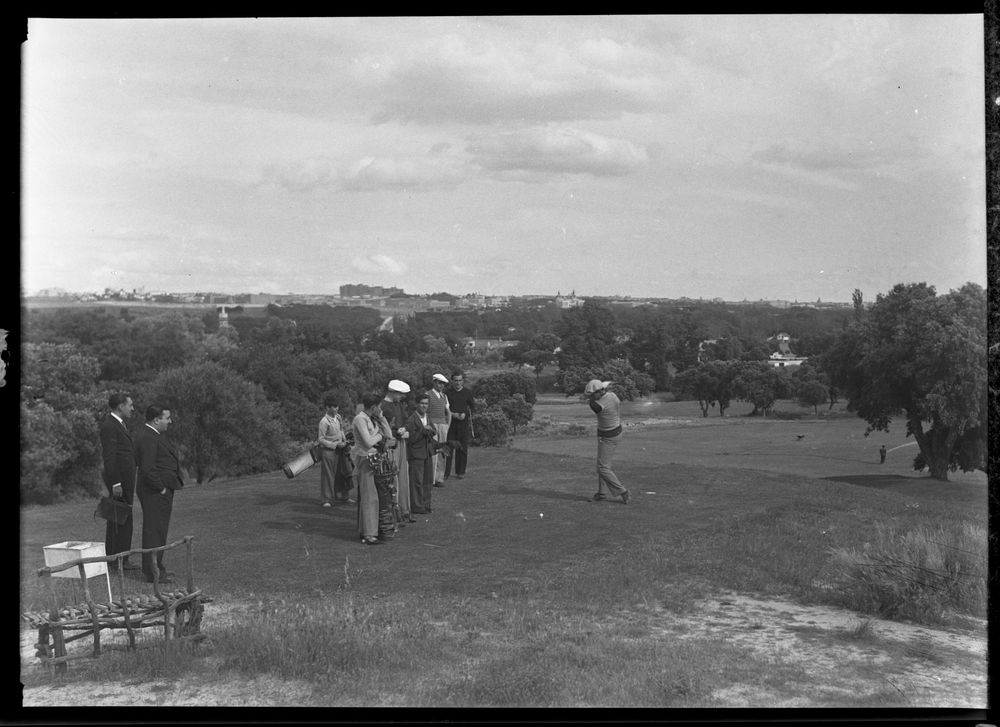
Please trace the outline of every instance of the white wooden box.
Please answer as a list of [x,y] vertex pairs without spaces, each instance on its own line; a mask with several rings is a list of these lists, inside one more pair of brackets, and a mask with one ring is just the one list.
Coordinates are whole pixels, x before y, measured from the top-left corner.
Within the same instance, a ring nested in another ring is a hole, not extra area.
[[[82,558],[101,556],[106,555],[104,542],[67,541],[43,547],[44,557],[46,566],[54,566]],[[95,562],[84,564],[85,574],[88,579],[95,576],[107,574],[107,562]],[[56,573],[52,573],[52,577],[71,578],[79,578],[79,567],[72,567]]]

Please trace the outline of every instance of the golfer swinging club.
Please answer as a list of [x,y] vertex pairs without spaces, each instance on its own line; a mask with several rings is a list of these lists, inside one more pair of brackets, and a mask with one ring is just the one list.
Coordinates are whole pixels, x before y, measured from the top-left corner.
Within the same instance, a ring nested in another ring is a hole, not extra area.
[[630,500],[630,493],[621,483],[611,468],[611,464],[622,433],[620,414],[620,401],[616,394],[607,390],[613,382],[594,379],[586,383],[585,394],[589,396],[589,406],[597,416],[598,451],[597,458],[598,492],[593,496],[593,501],[602,501],[608,499],[603,490],[606,485],[610,496],[620,496],[623,504],[628,504]]

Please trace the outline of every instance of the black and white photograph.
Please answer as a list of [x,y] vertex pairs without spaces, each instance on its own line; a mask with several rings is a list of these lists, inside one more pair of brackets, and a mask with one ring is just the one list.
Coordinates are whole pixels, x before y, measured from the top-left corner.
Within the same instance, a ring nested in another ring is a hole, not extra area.
[[988,347],[987,126],[1000,110],[987,93],[987,13],[807,13],[795,14],[532,15],[150,18],[27,17],[21,52],[20,320],[1,320],[6,372],[20,391],[19,637],[22,714],[50,707],[131,707],[152,719],[158,707],[451,708],[649,708],[739,717],[760,710],[950,710],[987,722],[988,431],[994,351]]

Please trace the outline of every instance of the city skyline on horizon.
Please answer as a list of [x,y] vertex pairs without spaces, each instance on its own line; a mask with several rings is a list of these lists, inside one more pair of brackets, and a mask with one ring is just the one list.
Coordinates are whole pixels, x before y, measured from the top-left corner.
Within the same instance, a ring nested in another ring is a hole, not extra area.
[[464,289],[490,295],[534,295],[553,288],[599,297],[848,300],[857,288],[869,299],[899,283],[927,282],[943,293],[970,281],[986,287],[984,72],[982,14],[898,15],[819,15],[100,19],[29,18],[22,66],[22,288],[195,290],[255,288],[274,291],[324,290],[330,278],[379,277],[418,294]]
[[[555,292],[539,291],[524,293],[483,293],[479,291],[457,291],[439,290],[427,292],[415,292],[394,284],[362,283],[357,282],[343,285],[357,285],[375,288],[400,288],[402,293],[410,297],[429,297],[435,295],[448,295],[458,298],[474,296],[490,298],[554,298],[558,297],[584,299],[592,298],[597,299],[676,300],[683,299],[709,302],[776,301],[795,303],[849,303],[849,300],[814,298],[724,298],[720,296],[705,296],[663,295],[641,296],[627,293],[591,294],[573,289],[565,290],[557,288]],[[367,296],[344,296],[339,292],[328,292],[299,290],[277,291],[205,289],[173,290],[151,289],[141,286],[130,288],[113,288],[106,286],[99,290],[70,290],[59,287],[46,288],[33,291],[22,291],[24,297],[31,298],[58,295],[77,296],[126,293],[142,295],[163,295],[178,296],[182,295],[259,296],[286,297],[329,297],[338,298]],[[863,291],[865,301],[870,301],[869,296]],[[386,297],[382,294],[369,297]],[[880,290],[876,294],[889,292]]]

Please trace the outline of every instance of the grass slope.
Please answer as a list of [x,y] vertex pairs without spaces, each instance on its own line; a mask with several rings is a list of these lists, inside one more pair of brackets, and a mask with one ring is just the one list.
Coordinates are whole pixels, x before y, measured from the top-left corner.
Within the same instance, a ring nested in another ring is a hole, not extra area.
[[[767,441],[786,449],[797,446],[776,421],[764,427],[735,423],[727,429],[643,427],[629,429],[615,468],[634,496],[633,504],[596,503],[593,437],[537,437],[512,449],[472,449],[468,477],[433,491],[434,512],[405,527],[394,542],[374,548],[359,544],[354,507],[320,508],[317,467],[290,481],[279,473],[190,487],[176,496],[171,536],[196,535],[196,584],[217,600],[207,608],[204,627],[216,645],[210,666],[194,657],[153,660],[132,654],[110,654],[93,667],[109,679],[120,669],[139,679],[155,679],[174,668],[199,670],[201,681],[224,678],[225,674],[269,675],[306,684],[307,704],[444,706],[703,706],[717,704],[719,690],[736,683],[784,694],[807,693],[821,705],[824,700],[793,666],[761,659],[719,637],[672,642],[650,637],[657,630],[648,613],[684,615],[708,595],[729,590],[786,596],[802,603],[842,604],[845,597],[832,551],[860,546],[880,527],[914,528],[986,523],[986,487],[978,483],[937,483],[889,473],[890,482],[870,479],[886,472],[828,444],[851,441],[836,425],[816,424],[827,428],[828,449],[821,459],[804,457],[821,476],[831,461],[840,480],[860,477],[863,484],[804,476],[793,461],[790,473],[748,468],[746,456],[722,467],[716,449],[760,451]],[[22,510],[21,608],[45,604],[34,577],[45,544],[71,539],[103,541],[103,522],[92,518],[93,502],[29,508]],[[873,691],[847,698],[847,704],[883,703]],[[236,623],[213,623],[213,614],[235,606]]]

